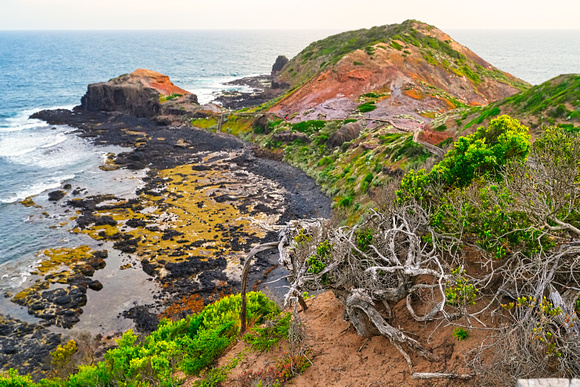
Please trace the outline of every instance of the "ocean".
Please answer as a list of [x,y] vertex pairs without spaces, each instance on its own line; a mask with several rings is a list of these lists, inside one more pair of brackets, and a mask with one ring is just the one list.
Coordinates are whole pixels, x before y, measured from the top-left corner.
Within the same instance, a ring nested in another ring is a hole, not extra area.
[[[6,31],[0,31],[0,311],[25,318],[25,311],[1,296],[4,292],[14,293],[26,282],[31,266],[39,259],[38,252],[55,246],[77,246],[88,243],[86,236],[71,234],[66,227],[54,227],[71,216],[61,204],[48,202],[48,192],[66,184],[87,189],[91,194],[106,193],[131,196],[140,182],[126,171],[104,172],[99,169],[108,152],[121,152],[120,147],[96,147],[73,134],[73,129],[65,126],[52,126],[27,117],[37,110],[60,107],[72,107],[78,104],[89,83],[105,81],[138,68],[147,68],[168,75],[175,84],[197,94],[201,103],[209,102],[217,91],[227,88],[223,83],[240,77],[268,73],[277,56],[283,54],[291,58],[311,42],[337,32],[333,31],[312,30],[308,31]],[[497,67],[533,84],[538,84],[562,73],[580,72],[580,31],[493,31],[449,30],[451,36]],[[42,208],[26,207],[19,202],[30,195]]]

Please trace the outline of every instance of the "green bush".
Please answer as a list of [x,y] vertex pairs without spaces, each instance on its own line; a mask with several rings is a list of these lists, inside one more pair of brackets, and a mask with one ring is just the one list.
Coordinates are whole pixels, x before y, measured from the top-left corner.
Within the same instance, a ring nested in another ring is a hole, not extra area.
[[370,101],[372,102],[367,102],[362,104],[357,107],[357,109],[359,112],[364,113],[372,111],[376,109],[376,107],[375,102],[374,102]]
[[[177,321],[163,320],[155,331],[141,341],[130,329],[117,341],[118,347],[107,351],[103,361],[94,365],[80,366],[76,374],[69,375],[66,380],[56,379],[43,379],[37,385],[42,387],[57,386],[79,387],[84,386],[114,386],[118,385],[135,386],[174,386],[180,384],[172,375],[178,370],[182,370],[189,374],[198,374],[212,364],[225,348],[235,340],[240,328],[239,316],[242,297],[238,294],[225,297],[218,301],[209,305],[201,313]],[[274,319],[280,312],[277,305],[258,292],[250,292],[247,296],[247,317],[250,322],[261,323],[267,319]],[[7,378],[0,376],[0,386],[35,386],[27,376],[19,376],[14,371],[10,371]]]
[[417,171],[411,170],[402,180],[401,189],[396,193],[401,200],[410,197],[420,200],[427,199],[430,195],[428,187],[437,182],[442,182],[447,187],[465,187],[471,183],[474,178],[479,176],[487,180],[493,180],[499,169],[511,159],[525,160],[530,150],[530,137],[528,133],[528,128],[508,116],[505,115],[491,121],[488,128],[480,127],[474,134],[459,138],[455,143],[453,149],[448,152],[443,160],[434,166],[430,172],[423,170]]
[[321,129],[326,125],[326,121],[320,120],[311,120],[309,121],[303,121],[292,125],[292,130],[311,135],[312,134],[319,131]]
[[19,375],[18,371],[14,369],[10,369],[5,373],[0,370],[0,386],[5,387],[23,387],[34,386],[34,385],[29,375]]
[[462,328],[459,327],[455,328],[452,334],[458,341],[461,341],[468,338],[469,334],[467,330],[466,330]]
[[402,45],[395,41],[392,41],[390,45],[397,50],[401,51],[403,47]]
[[292,313],[284,313],[276,318],[271,324],[263,327],[259,326],[255,326],[252,330],[252,332],[245,335],[244,340],[250,345],[252,349],[259,351],[267,351],[274,347],[281,339],[288,339],[288,334],[290,323],[292,317]]

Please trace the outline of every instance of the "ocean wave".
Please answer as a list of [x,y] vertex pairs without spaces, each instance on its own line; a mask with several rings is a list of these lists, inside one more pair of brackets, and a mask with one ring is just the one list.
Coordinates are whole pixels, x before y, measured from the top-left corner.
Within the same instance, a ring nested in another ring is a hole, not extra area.
[[58,133],[58,134],[54,140],[46,144],[41,145],[39,148],[41,149],[45,149],[53,147],[62,143],[66,141],[67,140],[67,136],[63,133]]
[[25,155],[39,149],[47,149],[59,144],[67,140],[67,136],[61,132],[48,132],[48,136],[46,130],[36,132],[23,135],[15,133],[10,134],[0,137],[0,157],[13,157]]
[[65,106],[57,106],[46,108],[38,108],[28,109],[17,112],[0,114],[0,132],[10,132],[23,131],[36,128],[50,126],[45,122],[38,119],[34,119],[30,118],[31,115],[41,110],[50,109],[50,110],[59,109],[72,109],[75,105],[67,105]]
[[8,204],[18,202],[28,197],[35,196],[47,191],[55,189],[61,187],[63,183],[74,178],[76,175],[64,175],[50,178],[47,182],[38,183],[23,187],[17,187],[20,189],[18,191],[9,194],[3,197],[0,197],[0,203]]

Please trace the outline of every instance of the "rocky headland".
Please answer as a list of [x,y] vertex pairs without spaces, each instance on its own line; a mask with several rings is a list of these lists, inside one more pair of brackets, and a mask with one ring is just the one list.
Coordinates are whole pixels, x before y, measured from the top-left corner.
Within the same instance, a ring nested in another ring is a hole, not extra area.
[[[382,381],[388,372],[391,381],[411,385],[470,385],[479,382],[462,357],[481,342],[509,316],[499,307],[490,315],[480,316],[484,330],[476,330],[472,320],[466,326],[473,341],[464,342],[455,329],[463,317],[454,313],[435,320],[431,314],[458,307],[444,290],[463,291],[499,261],[496,257],[483,264],[478,259],[487,257],[479,244],[451,248],[441,253],[428,253],[429,272],[408,266],[387,267],[397,276],[375,275],[370,282],[365,271],[363,286],[377,286],[377,294],[368,296],[368,307],[351,308],[348,323],[339,318],[350,312],[342,294],[367,290],[331,283],[352,269],[355,261],[366,267],[374,254],[366,249],[371,242],[381,249],[391,247],[393,256],[420,256],[419,250],[436,250],[427,242],[429,221],[404,234],[414,237],[421,249],[407,249],[405,239],[392,238],[381,246],[381,227],[395,227],[395,219],[371,223],[382,216],[373,210],[382,205],[392,208],[397,183],[407,172],[445,160],[445,150],[461,132],[468,133],[501,113],[521,114],[541,132],[543,123],[562,124],[573,133],[578,131],[578,75],[561,76],[536,88],[498,69],[433,26],[410,19],[404,23],[342,33],[313,43],[291,60],[279,56],[270,74],[238,80],[233,84],[249,86],[253,92],[225,92],[215,104],[199,105],[196,96],[173,86],[167,77],[144,69],[89,87],[81,105],[72,110],[40,111],[33,116],[52,124],[64,124],[77,128],[76,134],[90,139],[97,145],[112,144],[130,147],[129,151],[110,156],[102,169],[148,170],[142,186],[132,198],[90,194],[69,195],[70,187],[52,193],[51,199],[76,211],[70,219],[71,231],[107,244],[127,258],[118,270],[139,267],[163,289],[153,305],[134,305],[123,312],[141,334],[154,330],[161,317],[179,318],[199,311],[210,302],[240,289],[240,270],[247,251],[257,244],[277,238],[274,226],[299,218],[330,217],[330,197],[342,220],[362,227],[350,229],[350,236],[331,243],[351,243],[327,255],[335,247],[326,239],[305,256],[302,274],[320,275],[316,289],[331,288],[339,299],[327,293],[310,303],[312,309],[301,312],[303,320],[312,325],[316,343],[314,366],[296,381],[299,386],[331,381],[341,385]],[[38,282],[12,298],[45,321],[32,328],[12,319],[0,319],[2,353],[0,363],[4,367],[26,362],[41,368],[41,360],[13,343],[16,336],[36,347],[41,355],[53,350],[61,338],[53,336],[44,326],[72,326],[81,316],[85,292],[103,285],[90,277],[108,261],[105,252],[80,246],[77,250],[53,252],[37,269]],[[386,327],[405,335],[406,344],[425,341],[439,360],[417,352],[394,351],[384,331],[360,331],[361,311],[373,309]],[[266,365],[272,363],[270,355],[252,356],[231,366],[232,357],[223,357],[233,386],[247,373],[263,379]],[[276,254],[260,253],[249,279],[256,289],[269,276],[282,277]],[[320,271],[336,253],[355,257],[344,266],[334,266],[336,279]],[[386,301],[381,298],[398,275],[406,280],[397,290],[407,295]],[[300,232],[291,239],[299,246],[321,236]],[[432,262],[457,252],[461,257],[437,266]],[[231,356],[247,349],[241,342],[231,349]],[[473,297],[469,309],[486,300]],[[412,363],[423,372],[416,381]],[[355,363],[364,368],[355,372],[347,368]],[[278,295],[270,288],[261,287],[275,299]],[[427,303],[439,306],[428,313]],[[380,255],[382,267],[388,259]],[[475,223],[483,213],[472,216]]]
[[[314,181],[293,167],[267,157],[269,152],[254,152],[255,148],[230,135],[197,129],[182,124],[198,114],[219,109],[214,105],[199,106],[195,95],[174,86],[166,76],[147,70],[139,70],[106,82],[90,85],[80,105],[72,110],[41,111],[32,116],[54,125],[64,124],[77,128],[76,135],[91,139],[97,145],[119,145],[131,147],[130,151],[110,156],[102,169],[148,170],[144,186],[132,200],[111,195],[69,194],[70,186],[51,193],[52,201],[60,201],[77,213],[70,221],[72,233],[86,233],[96,241],[107,241],[127,256],[128,265],[139,267],[158,282],[162,290],[156,305],[137,305],[126,311],[125,316],[134,320],[137,329],[145,333],[155,328],[160,317],[181,317],[197,311],[209,302],[239,289],[241,268],[245,255],[255,244],[275,238],[275,233],[268,232],[269,226],[304,217],[329,217],[331,201],[322,194]],[[28,308],[29,312],[43,321],[42,325],[70,328],[81,318],[87,289],[100,290],[103,285],[89,277],[106,264],[107,251],[92,251],[87,245],[73,249],[62,249],[43,254],[49,258],[36,269],[37,282],[13,297],[13,301]],[[0,359],[3,368],[31,361],[31,353],[11,349],[12,333],[21,323],[11,319],[2,319],[0,326],[5,335],[0,335],[4,355]],[[259,255],[251,280],[256,285],[265,280],[264,271],[280,276],[276,255],[264,253]],[[57,335],[47,341],[47,350],[33,355],[35,364],[58,344]],[[42,330],[32,327],[20,340],[32,343]],[[270,296],[281,298],[274,290]]]

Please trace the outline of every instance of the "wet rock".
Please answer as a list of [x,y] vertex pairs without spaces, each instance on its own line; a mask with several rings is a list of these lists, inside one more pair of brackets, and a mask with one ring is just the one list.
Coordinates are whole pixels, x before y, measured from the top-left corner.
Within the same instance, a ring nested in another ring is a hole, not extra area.
[[62,199],[66,194],[66,192],[60,190],[56,190],[48,193],[48,200],[51,201],[58,201]]
[[102,283],[100,281],[96,280],[94,281],[93,281],[89,284],[89,288],[92,290],[96,291],[100,291],[103,287]]
[[26,323],[10,317],[0,315],[0,369],[16,368],[21,374],[32,374],[33,380],[37,381],[40,377],[48,376],[43,372],[51,367],[47,362],[49,353],[53,351],[61,342],[62,338],[60,334],[52,333],[47,329],[39,325]]
[[156,330],[159,323],[159,319],[156,314],[150,313],[148,306],[135,306],[127,311],[123,312],[123,316],[127,318],[131,319],[135,322],[135,326],[137,331],[142,334],[149,334],[155,330]]
[[129,219],[126,223],[126,225],[133,228],[137,228],[141,227],[141,228],[145,227],[147,223],[145,221],[138,219]]

